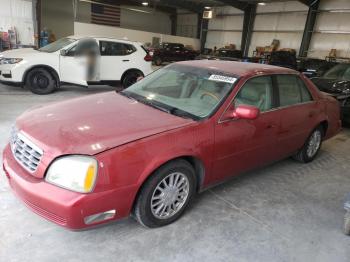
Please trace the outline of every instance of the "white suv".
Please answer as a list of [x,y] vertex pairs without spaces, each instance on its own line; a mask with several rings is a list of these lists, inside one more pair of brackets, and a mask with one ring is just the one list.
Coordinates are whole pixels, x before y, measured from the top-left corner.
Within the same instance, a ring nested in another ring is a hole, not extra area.
[[31,90],[34,94],[48,94],[52,92],[63,83],[85,86],[95,83],[108,83],[116,81],[121,81],[123,87],[125,88],[136,82],[137,78],[148,74],[152,72],[152,58],[140,43],[109,38],[95,37],[86,37],[70,36],[57,41],[37,50],[28,48],[6,51],[0,54],[0,82],[8,84],[25,86]]

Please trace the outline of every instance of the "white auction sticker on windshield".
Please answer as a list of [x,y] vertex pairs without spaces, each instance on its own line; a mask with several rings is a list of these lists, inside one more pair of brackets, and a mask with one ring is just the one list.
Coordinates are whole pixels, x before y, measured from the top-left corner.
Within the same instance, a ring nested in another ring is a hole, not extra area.
[[208,79],[208,80],[217,81],[229,83],[233,84],[238,79],[236,78],[227,76],[219,75],[211,75]]

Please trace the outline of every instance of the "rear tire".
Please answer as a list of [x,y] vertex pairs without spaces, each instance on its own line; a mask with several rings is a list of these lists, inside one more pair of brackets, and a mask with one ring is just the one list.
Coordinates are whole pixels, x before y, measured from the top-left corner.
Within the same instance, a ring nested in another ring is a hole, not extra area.
[[307,163],[313,161],[314,159],[317,155],[321,147],[322,143],[323,133],[323,128],[321,127],[317,127],[319,128],[314,129],[310,136],[308,138],[304,145],[293,157],[296,160],[303,163]]
[[27,74],[25,82],[25,87],[29,89],[32,93],[40,95],[50,94],[51,93],[55,90],[57,85],[56,80],[49,71],[43,68],[37,68],[32,70]]
[[154,64],[157,66],[161,66],[161,65],[163,62],[161,58],[161,57],[158,56],[154,58]]
[[179,219],[192,199],[195,192],[195,173],[193,168],[186,160],[175,160],[159,168],[145,183],[142,187],[135,204],[134,209],[134,216],[139,223],[144,226],[150,228],[165,226]]
[[126,72],[124,76],[123,75],[122,83],[122,87],[123,89],[127,88],[133,84],[137,82],[138,77],[142,77],[144,76],[142,72],[137,70],[132,70],[127,72]]

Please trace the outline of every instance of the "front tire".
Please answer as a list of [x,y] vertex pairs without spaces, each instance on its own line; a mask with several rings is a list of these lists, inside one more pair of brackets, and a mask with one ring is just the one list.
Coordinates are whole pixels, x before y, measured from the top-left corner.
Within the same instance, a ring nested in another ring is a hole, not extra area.
[[56,80],[52,75],[50,72],[43,68],[37,68],[32,70],[31,70],[26,77],[25,86],[27,88],[34,94],[43,95],[52,93],[56,88]]
[[320,149],[322,144],[323,130],[321,127],[317,127],[319,128],[314,129],[310,136],[308,138],[304,145],[293,157],[296,160],[303,163],[307,163],[313,161],[314,159],[317,155]]
[[192,166],[186,160],[176,160],[161,167],[145,182],[137,198],[134,210],[134,216],[139,223],[144,226],[150,228],[165,226],[179,219],[192,199],[195,191],[195,173]]

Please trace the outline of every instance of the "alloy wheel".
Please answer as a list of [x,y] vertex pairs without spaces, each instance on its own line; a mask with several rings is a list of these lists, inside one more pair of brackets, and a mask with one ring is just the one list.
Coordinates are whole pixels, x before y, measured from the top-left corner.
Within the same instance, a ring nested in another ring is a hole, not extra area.
[[321,131],[319,130],[315,130],[313,134],[311,136],[308,142],[307,152],[307,156],[311,158],[315,156],[315,155],[319,149],[321,144],[322,136]]
[[152,195],[151,202],[151,209],[152,213],[156,218],[161,219],[166,219],[170,218],[180,211],[182,207],[186,202],[189,195],[189,181],[186,175],[179,172],[175,172],[167,176],[162,180],[158,183]]

